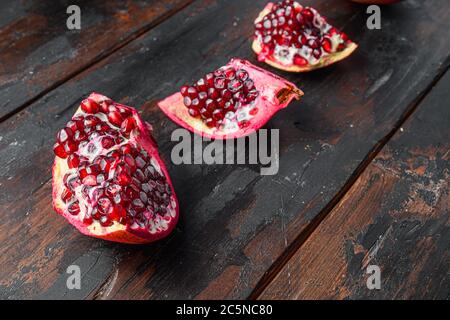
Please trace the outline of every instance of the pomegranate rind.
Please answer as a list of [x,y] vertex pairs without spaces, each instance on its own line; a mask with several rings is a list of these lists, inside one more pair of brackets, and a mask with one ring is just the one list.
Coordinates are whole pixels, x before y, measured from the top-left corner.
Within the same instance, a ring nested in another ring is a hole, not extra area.
[[[277,69],[289,72],[297,73],[306,72],[312,71],[318,69],[331,65],[340,61],[348,57],[356,50],[358,46],[356,43],[349,41],[348,42],[345,49],[335,53],[322,57],[317,64],[312,65],[310,64],[303,66],[299,66],[294,64],[290,65],[283,64],[271,55],[264,56],[261,54],[263,49],[259,40],[255,38],[252,43],[252,49],[256,54],[260,60]],[[272,9],[273,3],[268,3],[255,20],[255,23],[262,21],[265,16],[270,13]]]
[[201,119],[192,117],[189,113],[183,102],[183,98],[181,93],[176,93],[159,102],[158,106],[172,121],[190,131],[207,138],[218,139],[231,139],[246,136],[254,132],[266,124],[275,113],[282,109],[287,107],[294,99],[298,100],[303,96],[303,92],[292,83],[276,75],[256,66],[245,60],[237,58],[233,58],[226,66],[246,70],[260,92],[260,95],[255,99],[255,104],[258,109],[258,113],[250,120],[250,124],[232,132],[215,127],[213,128],[208,127]]
[[[153,160],[155,160],[171,188],[172,192],[171,198],[175,215],[170,217],[167,229],[159,231],[156,233],[142,232],[142,230],[132,230],[127,226],[116,221],[113,221],[113,225],[108,227],[102,227],[99,223],[95,222],[88,226],[81,220],[79,215],[74,216],[65,211],[67,205],[61,200],[62,186],[64,185],[63,180],[65,173],[69,170],[66,159],[55,157],[52,169],[52,186],[53,208],[59,215],[63,216],[66,220],[83,234],[89,236],[110,241],[131,244],[143,244],[153,242],[161,239],[169,235],[173,230],[177,224],[179,217],[179,204],[170,177],[162,159],[159,155],[156,145],[152,138],[149,130],[151,126],[143,122],[134,108],[115,103],[130,110],[137,122],[138,134],[132,137],[151,155]],[[93,93],[88,97],[97,102],[111,99],[97,93]],[[80,107],[75,114],[82,112]]]

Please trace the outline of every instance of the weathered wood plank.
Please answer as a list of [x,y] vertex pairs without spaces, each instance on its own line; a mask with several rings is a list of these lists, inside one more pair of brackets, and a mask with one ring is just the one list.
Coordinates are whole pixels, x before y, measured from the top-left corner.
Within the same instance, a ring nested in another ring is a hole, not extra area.
[[345,184],[356,168],[378,142],[386,136],[443,69],[450,50],[445,33],[450,24],[450,10],[444,0],[434,0],[412,5],[407,2],[383,10],[383,30],[371,32],[365,28],[365,7],[341,1],[313,1],[318,8],[361,45],[355,56],[335,66],[309,74],[286,76],[306,91],[306,98],[273,117],[267,128],[280,128],[280,173],[276,176],[261,176],[256,166],[212,166],[168,165],[182,208],[180,224],[171,237],[154,245],[133,247],[109,243],[83,237],[52,212],[49,180],[54,134],[70,117],[83,96],[94,90],[140,108],[143,118],[153,123],[162,154],[168,162],[173,144],[169,136],[176,127],[156,108],[156,102],[175,91],[182,83],[196,79],[205,72],[223,64],[232,56],[253,57],[250,47],[251,21],[265,4],[263,0],[219,1],[194,4],[124,48],[47,95],[0,126],[0,181],[2,189],[0,204],[2,215],[0,238],[2,245],[0,255],[0,293],[2,297],[71,296],[57,285],[66,278],[65,269],[76,260],[89,256],[94,260],[84,265],[96,265],[96,251],[111,258],[108,273],[86,280],[90,289],[82,295],[86,298],[246,298],[270,267]]
[[[450,71],[444,77],[427,97],[412,116],[388,143],[363,173],[342,200],[288,262],[259,298],[266,299],[448,299],[450,291],[450,186],[450,158],[450,115],[447,102],[450,98]],[[381,290],[369,290],[366,285],[367,277],[366,270],[369,265],[378,265],[381,270]]]
[[69,16],[65,11],[72,1],[8,1],[1,1],[0,10],[0,121],[26,106],[33,100],[54,88],[84,69],[95,63],[190,3],[192,0],[110,1],[79,1],[75,3],[81,8],[81,30],[67,30],[66,21]]

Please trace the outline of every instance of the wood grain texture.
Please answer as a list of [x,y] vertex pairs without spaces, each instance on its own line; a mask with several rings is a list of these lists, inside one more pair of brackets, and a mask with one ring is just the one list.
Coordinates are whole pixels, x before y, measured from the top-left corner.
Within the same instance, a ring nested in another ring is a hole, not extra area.
[[[450,71],[443,78],[421,104],[412,116],[388,143],[363,173],[342,200],[290,260],[261,295],[260,299],[448,299],[450,292],[450,170],[450,114],[447,102],[450,98]],[[369,290],[366,285],[367,277],[366,270],[369,265],[378,265],[381,270],[381,290]]]
[[[224,64],[232,56],[246,57],[257,64],[250,48],[253,19],[265,4],[264,0],[230,1],[210,1],[192,5],[109,57],[43,97],[15,116],[0,124],[0,183],[3,191],[0,195],[0,208],[3,218],[0,225],[0,266],[0,298],[52,297],[56,296],[107,299],[246,298],[277,259],[294,244],[298,236],[333,198],[371,150],[415,104],[417,97],[427,91],[433,80],[446,68],[450,45],[446,39],[446,31],[450,25],[450,9],[444,0],[404,3],[383,9],[383,30],[367,31],[365,7],[342,1],[303,1],[314,5],[360,44],[360,49],[352,57],[336,65],[310,74],[294,75],[282,74],[306,91],[305,98],[276,115],[266,127],[280,129],[280,170],[277,176],[261,176],[257,166],[189,165],[174,166],[169,160],[173,144],[169,136],[177,127],[158,110],[156,102],[174,92],[185,82],[197,79],[206,72]],[[155,244],[144,246],[129,246],[105,242],[81,236],[51,209],[50,169],[53,156],[51,149],[55,132],[66,123],[83,97],[92,91],[101,92],[116,100],[138,107],[144,119],[153,124],[162,155],[166,160],[181,206],[181,222],[171,237]],[[82,294],[64,291],[60,284],[67,278],[66,267],[79,260],[87,259],[86,289]],[[104,272],[90,276],[89,272],[105,261]]]
[[19,110],[38,97],[52,89],[87,67],[100,60],[135,37],[141,34],[193,1],[191,0],[154,0],[146,1],[140,0],[118,1],[76,1],[81,10],[81,30],[68,30],[66,23],[68,16],[65,9],[74,2],[65,0],[53,1],[20,1],[8,0],[0,3],[0,119],[4,119]]

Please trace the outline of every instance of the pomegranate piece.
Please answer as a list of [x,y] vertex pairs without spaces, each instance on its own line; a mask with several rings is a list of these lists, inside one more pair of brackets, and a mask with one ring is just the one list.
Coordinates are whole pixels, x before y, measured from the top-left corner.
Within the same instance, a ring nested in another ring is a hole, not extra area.
[[241,137],[252,133],[260,128],[278,111],[286,107],[294,99],[298,99],[304,94],[295,85],[265,70],[253,65],[245,60],[234,58],[227,65],[207,74],[193,85],[186,85],[180,88],[180,92],[169,97],[158,103],[163,112],[177,124],[197,134],[214,139],[228,139]]
[[178,202],[167,170],[158,153],[157,147],[149,131],[150,125],[143,122],[135,109],[119,104],[100,94],[94,93],[84,100],[75,114],[65,127],[58,132],[54,149],[56,155],[53,167],[53,205],[58,214],[62,215],[83,234],[112,241],[127,243],[148,243],[162,238],[168,235],[176,225],[179,214]]
[[252,47],[259,60],[279,69],[291,72],[304,72],[327,66],[348,57],[357,47],[345,34],[327,23],[326,19],[317,12],[314,8],[301,6],[297,1],[286,0],[276,3],[269,2],[255,21],[255,32]]

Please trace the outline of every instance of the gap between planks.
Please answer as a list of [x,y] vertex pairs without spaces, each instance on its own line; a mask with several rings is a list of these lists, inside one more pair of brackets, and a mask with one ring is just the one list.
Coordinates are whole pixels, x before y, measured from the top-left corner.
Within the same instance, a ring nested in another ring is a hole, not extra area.
[[196,0],[190,0],[183,4],[179,7],[168,11],[147,25],[144,26],[127,36],[121,41],[117,43],[100,55],[71,73],[44,89],[39,93],[15,109],[0,117],[0,123],[4,122],[16,114],[22,111],[49,93],[78,75],[99,63],[114,53],[118,51],[140,37],[144,35],[160,24],[167,20],[193,3]]
[[378,141],[365,158],[361,162],[339,191],[330,201],[308,225],[294,240],[286,249],[275,261],[258,282],[253,290],[247,298],[249,300],[257,300],[263,292],[276,276],[295,254],[311,236],[322,222],[329,214],[340,202],[360,176],[392,137],[399,131],[401,127],[416,110],[423,100],[444,75],[449,72],[450,62],[450,57],[449,55],[443,64],[437,74],[430,83],[410,104],[402,114],[391,130],[382,139]]

